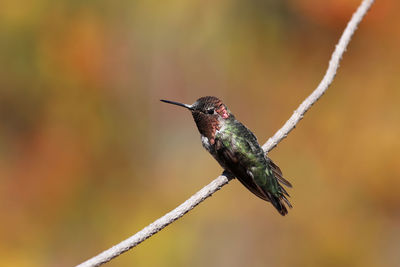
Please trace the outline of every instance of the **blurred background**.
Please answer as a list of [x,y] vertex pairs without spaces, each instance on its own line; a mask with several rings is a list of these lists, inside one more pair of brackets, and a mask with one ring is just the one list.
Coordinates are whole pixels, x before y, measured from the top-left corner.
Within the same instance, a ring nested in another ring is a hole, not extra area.
[[[213,95],[220,97],[240,120],[253,130],[262,144],[279,129],[301,102],[318,84],[326,70],[330,56],[347,22],[361,0],[251,0],[191,1],[175,0],[95,1],[3,0],[0,4],[0,214],[0,266],[73,266],[93,256],[128,237],[178,205],[221,173],[221,168],[202,147],[199,135],[189,112],[160,102],[160,98],[192,103],[200,96]],[[400,140],[400,61],[399,0],[376,1],[356,33],[345,55],[334,83],[294,130],[270,155],[295,187],[289,191],[294,208],[283,218],[270,205],[258,199],[235,180],[191,212],[133,250],[112,261],[107,266],[397,266],[400,262]]]

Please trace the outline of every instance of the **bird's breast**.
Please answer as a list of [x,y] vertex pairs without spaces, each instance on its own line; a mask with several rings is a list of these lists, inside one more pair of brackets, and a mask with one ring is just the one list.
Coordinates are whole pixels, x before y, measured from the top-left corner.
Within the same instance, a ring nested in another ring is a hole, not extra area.
[[209,138],[203,135],[201,135],[201,139],[203,147],[208,151],[211,153],[212,153],[212,147],[210,143]]

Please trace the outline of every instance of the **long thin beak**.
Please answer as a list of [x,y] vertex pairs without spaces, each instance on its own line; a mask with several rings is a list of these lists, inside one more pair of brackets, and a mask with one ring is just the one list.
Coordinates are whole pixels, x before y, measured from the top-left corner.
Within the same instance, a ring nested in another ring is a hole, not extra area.
[[187,109],[191,110],[193,109],[192,105],[185,104],[173,101],[165,100],[161,99],[163,100],[159,100],[166,103],[167,103],[176,105],[187,108]]

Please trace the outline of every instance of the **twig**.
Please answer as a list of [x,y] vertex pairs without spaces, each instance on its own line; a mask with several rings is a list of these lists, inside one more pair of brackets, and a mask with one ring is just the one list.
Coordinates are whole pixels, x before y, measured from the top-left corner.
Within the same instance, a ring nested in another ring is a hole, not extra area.
[[[302,119],[304,115],[311,107],[325,92],[333,80],[339,67],[339,63],[346,48],[350,41],[357,27],[375,0],[364,0],[353,15],[341,37],[331,57],[328,68],[325,75],[320,83],[310,96],[306,98],[294,112],[290,119],[285,123],[283,127],[276,132],[274,136],[267,141],[263,146],[264,151],[267,153],[271,150],[294,129],[298,122]],[[158,232],[168,225],[178,219],[191,210],[222,187],[229,182],[229,178],[223,174],[195,194],[178,207],[152,223],[134,235],[94,257],[78,265],[78,267],[98,266],[109,261],[114,258],[134,247]]]

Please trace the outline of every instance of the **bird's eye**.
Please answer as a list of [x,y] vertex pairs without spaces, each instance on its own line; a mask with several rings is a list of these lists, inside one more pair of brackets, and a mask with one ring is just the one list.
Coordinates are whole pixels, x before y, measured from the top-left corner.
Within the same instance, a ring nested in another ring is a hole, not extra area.
[[212,107],[210,110],[209,108],[206,112],[209,114],[214,114],[214,110]]

